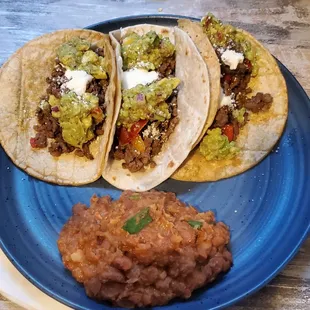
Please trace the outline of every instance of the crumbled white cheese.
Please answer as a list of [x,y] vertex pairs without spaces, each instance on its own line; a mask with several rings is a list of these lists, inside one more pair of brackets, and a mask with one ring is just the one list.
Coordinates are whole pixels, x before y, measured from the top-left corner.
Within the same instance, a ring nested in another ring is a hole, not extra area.
[[163,116],[164,118],[165,114],[163,111],[159,110],[157,110],[156,113],[157,115],[162,116]]
[[[226,51],[225,50],[223,47],[219,47],[218,50],[220,53],[221,54],[222,54]],[[217,47],[217,46],[216,45],[216,47]]]
[[67,81],[67,80],[65,76],[56,76],[58,77],[53,77],[52,80],[54,82],[56,82],[56,84],[60,85]]
[[78,95],[82,95],[85,93],[87,85],[93,78],[93,77],[86,72],[82,70],[71,70],[67,69],[65,73],[65,77],[69,80],[66,83],[62,84],[61,88],[65,89],[66,88],[73,91]]
[[221,58],[224,63],[229,66],[231,70],[235,70],[237,68],[238,64],[243,62],[244,58],[243,54],[242,53],[238,53],[232,50],[228,49],[221,54]]
[[158,73],[154,71],[147,72],[149,71],[142,69],[135,68],[128,71],[123,72],[122,77],[122,88],[125,89],[130,89],[138,85],[139,84],[145,85],[150,83],[158,79]]
[[39,107],[43,110],[44,109],[49,105],[47,101],[45,100],[41,100],[40,105],[39,103]]
[[153,123],[149,125],[143,132],[143,134],[142,132],[144,138],[149,137],[153,139],[155,139],[159,137],[160,136],[160,132],[158,128],[155,125],[155,123]]
[[235,103],[234,96],[233,92],[230,96],[225,96],[224,92],[222,91],[224,90],[221,90],[220,107],[225,106],[225,105],[231,107],[229,108],[233,108]]
[[148,62],[141,61],[136,64],[136,68],[140,68],[147,67],[151,65],[151,64],[152,63]]

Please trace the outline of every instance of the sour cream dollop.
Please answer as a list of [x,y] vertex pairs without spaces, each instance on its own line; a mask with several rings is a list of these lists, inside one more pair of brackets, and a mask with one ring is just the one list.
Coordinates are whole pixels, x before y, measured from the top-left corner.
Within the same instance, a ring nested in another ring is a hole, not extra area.
[[228,49],[222,53],[221,58],[224,63],[229,66],[231,70],[235,70],[237,68],[238,64],[243,62],[244,58],[244,56],[242,53],[238,53],[232,50]]
[[123,72],[122,77],[122,88],[125,89],[130,89],[140,84],[145,85],[150,83],[158,79],[159,76],[157,72],[153,71],[149,71],[142,69],[137,68],[133,68],[133,69]]
[[75,92],[76,94],[81,96],[85,93],[87,85],[93,78],[94,77],[90,75],[86,72],[82,70],[71,70],[67,69],[65,73],[65,76],[69,81],[63,84],[63,87],[67,88]]

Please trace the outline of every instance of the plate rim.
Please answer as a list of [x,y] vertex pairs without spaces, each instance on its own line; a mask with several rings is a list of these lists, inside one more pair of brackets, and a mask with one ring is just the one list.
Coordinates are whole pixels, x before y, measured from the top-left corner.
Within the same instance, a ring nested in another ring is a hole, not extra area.
[[[267,284],[285,268],[287,264],[291,261],[307,238],[310,237],[310,221],[308,226],[297,243],[290,252],[290,253],[276,269],[267,277],[262,281],[238,296],[222,304],[208,309],[212,310],[225,308],[232,305],[241,300],[254,294]],[[10,252],[2,240],[0,235],[0,247],[5,255],[18,271],[30,282],[44,293],[67,306],[75,309],[88,310],[88,309],[65,298],[59,296],[51,290],[46,287],[25,271],[22,265],[18,263],[10,253]],[[114,23],[139,19],[157,19],[176,20],[180,18],[184,18],[196,21],[200,21],[200,18],[183,15],[167,14],[140,14],[136,15],[131,15],[113,18],[86,26],[84,29],[91,29],[109,24]],[[305,91],[297,79],[284,64],[275,57],[279,65],[280,69],[292,78],[295,84],[298,88],[298,92],[308,104],[310,108],[310,99]],[[102,304],[103,309],[106,307]]]

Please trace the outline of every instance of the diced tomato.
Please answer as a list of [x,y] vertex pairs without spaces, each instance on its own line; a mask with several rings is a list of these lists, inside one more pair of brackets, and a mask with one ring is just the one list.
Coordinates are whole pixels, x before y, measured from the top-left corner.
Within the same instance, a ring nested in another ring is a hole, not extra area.
[[134,140],[138,135],[139,133],[147,123],[149,121],[145,120],[140,120],[132,125],[129,131],[125,127],[121,127],[120,129],[119,138],[120,144],[125,145],[123,144],[127,144]]
[[244,60],[244,64],[249,68],[247,69],[251,69],[252,67],[251,61],[249,59],[245,58]]
[[130,132],[132,136],[136,137],[137,135],[143,128],[147,123],[149,121],[145,120],[139,120],[139,121],[133,124],[130,129]]
[[97,107],[93,109],[92,108],[91,113],[92,117],[95,119],[96,123],[97,124],[101,122],[104,118],[104,115],[100,107]]
[[119,131],[119,141],[121,145],[124,145],[129,143],[130,141],[130,136],[129,132],[125,127],[121,127]]
[[217,36],[219,41],[222,41],[223,37],[223,33],[221,32],[217,32]]
[[97,108],[93,108],[91,111],[92,114],[95,114],[102,113],[102,111],[100,107],[95,107]]
[[30,144],[32,148],[36,148],[37,147],[36,140],[35,138],[30,138]]
[[208,28],[208,27],[211,22],[211,18],[209,17],[207,17],[204,22],[205,27]]
[[227,124],[229,125],[225,125],[222,129],[222,134],[226,135],[229,141],[229,142],[233,141],[234,137],[234,132],[233,125],[231,124]]
[[53,106],[52,108],[51,106],[51,111],[54,112],[59,112],[59,107],[57,106]]
[[224,81],[226,81],[229,85],[230,83],[232,78],[230,74],[226,74],[224,77]]

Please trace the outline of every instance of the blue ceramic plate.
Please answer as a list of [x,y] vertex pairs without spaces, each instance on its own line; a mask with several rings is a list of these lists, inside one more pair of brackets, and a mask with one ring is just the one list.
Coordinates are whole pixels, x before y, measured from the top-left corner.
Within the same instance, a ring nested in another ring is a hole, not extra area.
[[[190,300],[173,302],[160,309],[218,309],[232,304],[259,289],[274,277],[294,255],[309,232],[310,200],[309,182],[310,166],[310,106],[309,99],[294,77],[280,62],[279,64],[288,86],[289,98],[289,113],[288,122],[283,136],[277,146],[266,159],[254,168],[236,177],[212,183],[193,183],[168,180],[157,188],[161,190],[176,192],[180,199],[197,207],[201,210],[214,210],[218,220],[226,222],[231,228],[231,248],[234,259],[234,266],[221,280],[214,283],[207,288],[196,291]],[[1,208],[0,225],[1,247],[12,262],[23,275],[44,292],[58,300],[76,309],[109,309],[109,304],[100,304],[86,297],[83,287],[79,285],[63,267],[56,243],[60,230],[71,214],[71,206],[77,202],[88,203],[91,195],[110,195],[114,198],[118,198],[120,191],[112,187],[102,179],[90,185],[81,187],[68,187],[51,185],[32,178],[14,166],[1,148],[0,151],[0,204]],[[163,25],[175,25],[177,16],[139,16],[106,21],[89,28],[105,32],[128,25],[147,22]]]

